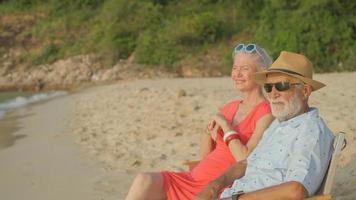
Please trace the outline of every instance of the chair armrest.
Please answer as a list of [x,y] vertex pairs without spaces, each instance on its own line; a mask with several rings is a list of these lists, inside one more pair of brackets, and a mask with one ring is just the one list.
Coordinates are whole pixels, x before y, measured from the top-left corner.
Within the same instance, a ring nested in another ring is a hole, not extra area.
[[189,170],[191,170],[201,161],[199,160],[186,160],[188,161],[184,161],[183,164],[183,165],[188,166]]
[[304,199],[307,200],[331,200],[331,195],[317,195]]

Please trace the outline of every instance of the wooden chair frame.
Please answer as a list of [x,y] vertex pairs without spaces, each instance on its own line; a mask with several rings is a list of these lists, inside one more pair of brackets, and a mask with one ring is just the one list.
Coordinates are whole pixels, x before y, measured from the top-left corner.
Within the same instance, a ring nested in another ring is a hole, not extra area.
[[336,134],[335,133],[334,144],[334,148],[328,169],[327,173],[326,173],[323,181],[319,190],[315,196],[307,198],[306,200],[330,200],[331,198],[331,193],[332,187],[334,180],[335,175],[341,152],[346,146],[345,132],[340,132]]

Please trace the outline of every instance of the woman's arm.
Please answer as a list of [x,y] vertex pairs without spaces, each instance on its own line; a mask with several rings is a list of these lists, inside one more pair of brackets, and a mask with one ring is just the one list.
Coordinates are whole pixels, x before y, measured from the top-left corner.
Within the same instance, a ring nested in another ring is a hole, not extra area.
[[201,150],[201,157],[202,159],[208,154],[212,151],[214,144],[214,142],[211,137],[210,134],[205,133],[205,135],[204,133],[202,137]]
[[214,149],[216,144],[216,140],[218,132],[219,127],[215,122],[214,120],[211,120],[209,123],[205,133],[202,137],[201,150],[201,157],[202,159]]
[[247,157],[253,150],[257,145],[260,140],[261,139],[264,132],[266,130],[273,120],[273,116],[271,114],[267,114],[261,118],[257,121],[255,129],[251,137],[247,143],[246,145],[242,144],[240,140],[238,139],[232,140],[229,144],[229,146],[230,150],[236,161],[238,161],[246,159]]

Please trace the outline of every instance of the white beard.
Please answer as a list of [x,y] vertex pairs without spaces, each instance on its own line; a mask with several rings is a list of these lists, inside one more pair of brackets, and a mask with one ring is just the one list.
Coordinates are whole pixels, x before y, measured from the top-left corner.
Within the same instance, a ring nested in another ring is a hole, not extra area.
[[301,111],[303,102],[301,97],[297,91],[294,96],[291,98],[289,102],[282,99],[275,99],[271,100],[270,98],[270,102],[272,113],[272,115],[278,119],[280,121],[284,121],[294,117],[295,116]]

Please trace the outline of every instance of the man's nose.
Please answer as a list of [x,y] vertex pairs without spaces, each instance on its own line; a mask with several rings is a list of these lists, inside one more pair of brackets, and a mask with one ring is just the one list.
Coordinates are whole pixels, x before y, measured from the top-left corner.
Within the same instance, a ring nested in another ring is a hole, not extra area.
[[271,98],[275,99],[276,98],[280,96],[280,95],[279,91],[274,87],[276,86],[273,86],[271,92],[269,93]]

